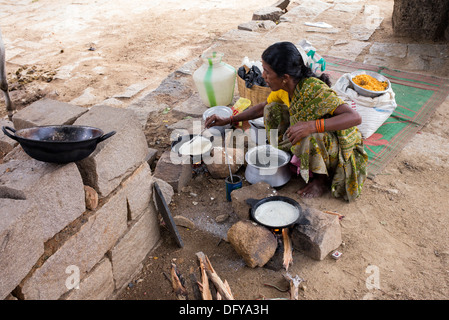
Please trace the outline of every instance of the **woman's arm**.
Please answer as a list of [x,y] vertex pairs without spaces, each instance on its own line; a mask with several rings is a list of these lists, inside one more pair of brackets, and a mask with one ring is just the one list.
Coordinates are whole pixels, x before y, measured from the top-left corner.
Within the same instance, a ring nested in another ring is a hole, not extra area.
[[264,108],[267,102],[263,102],[249,108],[242,112],[232,117],[227,118],[223,118],[216,115],[213,115],[207,118],[205,122],[205,127],[208,128],[212,126],[223,126],[231,123],[232,122],[236,123],[237,122],[250,120],[258,118],[263,116]]
[[[360,115],[347,104],[346,103],[337,107],[334,112],[332,117],[325,119],[324,131],[334,131],[347,129],[351,127],[356,126],[360,124],[362,120]],[[313,133],[318,132],[316,125],[316,120],[304,122],[300,121],[294,125],[289,128],[286,132],[288,138],[293,145],[300,141],[303,138]]]

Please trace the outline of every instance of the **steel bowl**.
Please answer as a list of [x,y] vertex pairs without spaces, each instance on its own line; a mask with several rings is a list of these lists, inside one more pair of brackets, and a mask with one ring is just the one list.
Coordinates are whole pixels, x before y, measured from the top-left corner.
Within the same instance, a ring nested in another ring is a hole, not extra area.
[[[207,109],[203,114],[203,119],[204,121],[209,117],[215,114],[216,115],[223,118],[227,118],[233,115],[232,110],[232,109],[226,106],[215,106]],[[228,125],[222,126],[214,126],[208,129],[211,133],[211,134],[219,136],[220,135],[224,135],[226,129],[231,129],[232,127],[229,123]]]
[[[358,70],[351,73],[350,74],[350,82],[352,86],[353,89],[359,94],[368,97],[374,98],[386,93],[390,88],[391,87],[391,83],[390,82],[387,78],[380,74],[376,72],[362,70]],[[354,83],[352,79],[356,76],[362,74],[366,74],[373,77],[374,78],[381,82],[387,81],[388,85],[386,89],[382,91],[378,91],[368,90]]]

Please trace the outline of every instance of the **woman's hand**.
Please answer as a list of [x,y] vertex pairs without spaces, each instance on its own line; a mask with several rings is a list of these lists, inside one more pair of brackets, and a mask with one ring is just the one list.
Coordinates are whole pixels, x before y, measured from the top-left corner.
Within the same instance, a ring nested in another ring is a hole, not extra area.
[[315,132],[316,132],[315,125],[315,121],[307,121],[309,122],[298,121],[296,124],[288,128],[286,132],[287,137],[292,144],[293,146],[297,143],[302,139],[307,136]]
[[208,128],[212,127],[213,126],[224,126],[230,123],[231,122],[230,118],[223,118],[214,114],[205,119],[205,127]]

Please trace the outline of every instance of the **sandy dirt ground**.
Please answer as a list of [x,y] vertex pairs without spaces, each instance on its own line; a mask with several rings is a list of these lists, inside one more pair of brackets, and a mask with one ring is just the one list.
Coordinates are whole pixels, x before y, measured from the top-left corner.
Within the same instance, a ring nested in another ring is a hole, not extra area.
[[[7,63],[13,98],[20,108],[43,96],[69,102],[82,95],[86,88],[91,88],[92,101],[85,106],[92,105],[123,91],[131,84],[143,83],[147,85],[144,93],[156,88],[165,77],[180,66],[198,56],[222,34],[251,19],[254,10],[272,4],[274,0],[220,1],[193,0],[189,1],[152,1],[136,0],[132,6],[128,1],[46,0],[16,2],[0,0],[0,6],[15,6],[15,16],[1,16],[0,25],[7,47],[14,47],[18,57]],[[361,198],[351,204],[331,197],[328,193],[319,199],[300,199],[294,192],[302,185],[298,179],[279,189],[280,194],[297,199],[300,203],[322,210],[336,211],[345,217],[341,220],[343,243],[338,249],[343,255],[337,260],[328,257],[321,261],[315,261],[295,251],[290,273],[305,279],[305,288],[299,291],[301,300],[418,299],[447,299],[449,295],[449,189],[448,152],[440,148],[449,137],[449,128],[445,125],[449,116],[448,99],[444,108],[440,107],[432,119],[388,166],[382,173],[367,181]],[[289,294],[264,284],[271,284],[283,288],[287,287],[282,271],[248,267],[225,240],[227,227],[234,221],[231,204],[226,202],[224,181],[201,174],[195,176],[188,188],[173,197],[170,207],[173,215],[185,215],[201,226],[193,229],[178,228],[185,247],[179,248],[166,228],[161,227],[162,241],[143,263],[143,269],[117,299],[176,299],[167,277],[171,261],[175,262],[184,277],[192,299],[189,272],[197,267],[196,252],[202,251],[207,255],[219,276],[227,280],[236,298],[245,300],[260,299],[289,298]],[[391,21],[387,18],[373,38],[387,38],[394,42],[411,40],[391,37]],[[20,41],[30,44],[26,62],[16,47]],[[220,225],[215,219],[222,214],[230,214],[229,219]],[[391,13],[393,0],[378,1]],[[153,136],[164,136],[166,127],[162,125]],[[172,121],[168,113],[157,120]],[[17,72],[27,81],[17,82]],[[1,99],[0,108],[4,117],[4,103]],[[168,144],[162,143],[156,146],[162,150]],[[86,57],[79,63],[79,56]]]

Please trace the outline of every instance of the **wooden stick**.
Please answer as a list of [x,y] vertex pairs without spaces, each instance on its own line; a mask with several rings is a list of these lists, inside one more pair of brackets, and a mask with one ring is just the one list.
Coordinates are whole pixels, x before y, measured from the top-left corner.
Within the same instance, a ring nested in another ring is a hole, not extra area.
[[212,295],[209,286],[209,280],[206,271],[204,254],[200,253],[202,254],[198,253],[196,254],[198,258],[199,262],[200,269],[201,275],[201,282],[198,282],[203,300],[212,300]]
[[188,294],[186,289],[183,284],[183,279],[181,275],[178,271],[176,266],[172,261],[171,266],[171,270],[170,270],[172,285],[173,288],[176,296],[178,300],[187,300],[187,296]]
[[228,284],[227,285],[223,282],[215,271],[210,262],[207,256],[202,252],[198,252],[196,255],[200,260],[200,264],[202,260],[204,263],[207,275],[210,279],[216,288],[222,299],[227,300],[234,300],[234,298]]
[[194,272],[194,268],[192,267],[191,266],[189,277],[190,275],[190,280],[194,297],[195,297],[195,300],[201,300],[202,298],[200,289],[198,283],[197,278]]
[[289,235],[289,231],[288,228],[283,228],[282,231],[284,247],[284,253],[283,266],[287,272],[290,265],[293,264],[292,250],[292,246],[291,239]]
[[330,211],[326,211],[328,210],[322,212],[325,212],[323,213],[339,216],[337,217],[341,220],[343,217],[344,219],[344,216],[336,212]]
[[217,290],[225,300],[234,300],[234,298],[231,292],[230,291],[229,284],[227,287],[225,284],[220,278],[213,268],[207,256],[205,256],[206,260],[206,270],[209,277],[212,281],[217,289]]
[[290,286],[290,299],[293,300],[299,300],[299,293],[298,291],[300,283],[304,280],[302,279],[297,275],[293,278],[288,272],[282,276],[289,282]]

